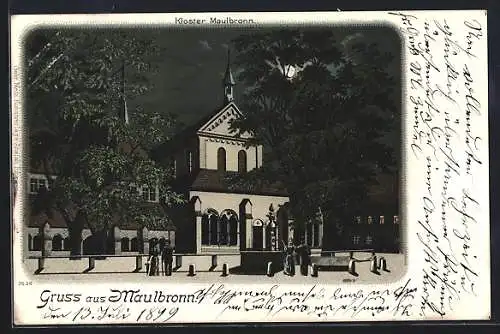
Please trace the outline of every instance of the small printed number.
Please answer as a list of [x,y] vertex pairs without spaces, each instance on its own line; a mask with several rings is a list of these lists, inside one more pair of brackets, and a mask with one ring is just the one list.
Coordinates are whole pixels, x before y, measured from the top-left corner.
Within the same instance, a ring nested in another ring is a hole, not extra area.
[[19,281],[18,284],[20,286],[28,286],[32,285],[33,282],[31,281]]

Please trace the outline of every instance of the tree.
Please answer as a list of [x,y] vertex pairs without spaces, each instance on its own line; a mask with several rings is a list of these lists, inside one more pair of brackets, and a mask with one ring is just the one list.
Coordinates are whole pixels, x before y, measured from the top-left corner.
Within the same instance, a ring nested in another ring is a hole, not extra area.
[[254,143],[262,144],[269,150],[268,161],[262,168],[251,172],[244,178],[233,179],[233,184],[250,183],[257,179],[282,182],[288,190],[292,210],[299,223],[306,223],[321,207],[326,222],[332,223],[336,220],[343,222],[357,212],[365,199],[368,187],[376,182],[376,176],[382,172],[390,172],[395,163],[394,152],[384,141],[385,134],[395,131],[399,117],[396,105],[397,87],[395,78],[388,74],[387,66],[393,59],[391,54],[384,52],[375,44],[344,37],[343,42],[351,40],[348,46],[335,40],[336,34],[332,29],[288,30],[271,31],[240,36],[233,41],[237,54],[236,63],[242,68],[238,80],[248,87],[244,94],[242,106],[243,116],[232,123],[232,129],[238,133],[249,132],[255,136]]
[[[32,166],[37,166],[47,174],[49,189],[40,193],[34,206],[34,213],[43,211],[50,215],[53,209],[60,212],[69,228],[79,230],[86,224],[94,235],[105,235],[114,222],[121,220],[131,220],[150,228],[166,228],[165,210],[183,201],[182,197],[173,191],[169,185],[173,173],[149,158],[149,153],[155,146],[167,140],[174,125],[174,118],[143,109],[138,105],[133,105],[135,98],[146,94],[149,88],[148,76],[155,72],[154,64],[162,51],[155,45],[153,33],[133,35],[123,30],[110,31],[88,30],[40,30],[33,33],[26,42],[27,64],[27,106],[31,145],[30,158]],[[149,195],[148,189],[158,188],[161,206],[145,205],[144,196]],[[56,179],[51,178],[49,174],[58,174]]]

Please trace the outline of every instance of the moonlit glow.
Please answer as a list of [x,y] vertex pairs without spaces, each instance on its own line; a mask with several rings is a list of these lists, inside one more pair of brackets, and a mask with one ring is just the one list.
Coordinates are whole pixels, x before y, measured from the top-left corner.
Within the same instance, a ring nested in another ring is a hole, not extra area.
[[296,68],[292,65],[287,65],[285,69],[285,74],[287,78],[291,79],[295,77],[297,73]]

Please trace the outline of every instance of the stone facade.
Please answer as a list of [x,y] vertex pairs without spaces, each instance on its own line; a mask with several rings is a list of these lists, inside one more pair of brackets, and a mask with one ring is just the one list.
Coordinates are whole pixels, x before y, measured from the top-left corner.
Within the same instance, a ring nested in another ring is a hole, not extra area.
[[[68,228],[57,227],[53,227],[47,222],[41,228],[29,227],[26,236],[29,256],[52,255],[67,256],[72,255],[88,255],[93,253],[89,246],[92,234],[89,229],[82,229],[80,238],[70,238],[70,234]],[[175,231],[155,230],[148,230],[146,227],[141,230],[122,230],[115,226],[110,236],[110,248],[107,254],[121,254],[125,255],[130,254],[149,254],[155,245],[162,245],[166,240],[170,241],[172,245],[175,245]]]

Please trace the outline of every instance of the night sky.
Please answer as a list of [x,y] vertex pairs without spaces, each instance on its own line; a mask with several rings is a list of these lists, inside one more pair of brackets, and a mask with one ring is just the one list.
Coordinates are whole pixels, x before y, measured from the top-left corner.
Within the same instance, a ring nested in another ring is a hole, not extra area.
[[[178,115],[180,121],[186,124],[192,123],[221,106],[223,97],[222,79],[227,63],[227,47],[231,45],[231,40],[241,34],[248,33],[249,29],[196,29],[192,28],[184,29],[168,29],[164,28],[151,31],[141,31],[140,34],[150,34],[163,49],[162,56],[158,63],[159,71],[151,77],[152,89],[144,96],[136,101],[145,107]],[[394,55],[396,59],[387,70],[399,80],[401,71],[399,38],[396,33],[385,28],[375,27],[328,27],[324,29],[333,29],[338,40],[343,47],[348,48],[352,41],[361,39],[379,44],[381,49]],[[241,101],[241,94],[245,89],[237,79],[238,68],[233,65],[232,69],[236,79],[235,94],[235,102]],[[231,58],[234,58],[235,52],[231,47]],[[399,99],[399,95],[394,98]]]

